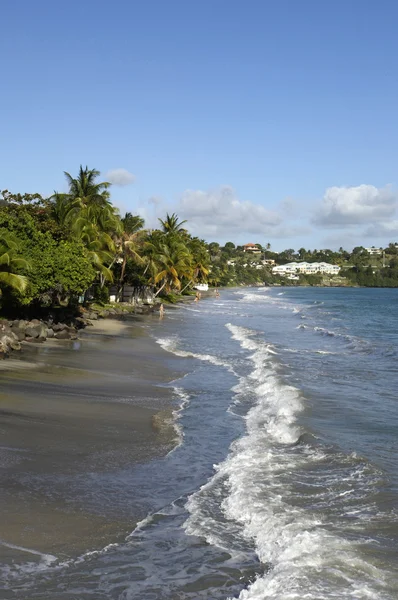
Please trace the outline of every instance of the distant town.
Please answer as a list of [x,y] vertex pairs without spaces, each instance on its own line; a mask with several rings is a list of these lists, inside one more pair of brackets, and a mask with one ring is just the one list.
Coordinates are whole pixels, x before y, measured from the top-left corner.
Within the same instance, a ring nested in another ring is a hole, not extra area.
[[391,287],[398,287],[398,243],[392,242],[385,247],[356,247],[350,252],[341,247],[337,252],[329,249],[308,250],[303,247],[297,250],[287,249],[279,253],[272,250],[271,244],[248,243],[242,246],[235,246],[231,241],[222,246],[215,242],[208,245],[211,258],[211,277],[215,276],[225,285],[258,283],[263,282],[270,285],[313,285]]

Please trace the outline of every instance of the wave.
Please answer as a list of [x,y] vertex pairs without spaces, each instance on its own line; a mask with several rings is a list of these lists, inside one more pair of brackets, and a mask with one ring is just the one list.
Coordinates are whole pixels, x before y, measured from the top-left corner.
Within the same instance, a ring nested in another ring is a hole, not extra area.
[[190,395],[183,389],[178,387],[174,387],[173,390],[179,401],[179,405],[177,409],[173,410],[172,414],[173,418],[173,425],[175,429],[177,436],[178,443],[176,445],[168,454],[169,455],[182,445],[184,440],[184,432],[182,427],[179,422],[180,419],[184,410],[190,401]]
[[[257,332],[227,323],[233,339],[251,353],[248,359],[252,366],[251,374],[241,378],[239,384],[232,389],[238,396],[252,398],[253,405],[246,415],[246,434],[232,445],[225,461],[215,466],[215,474],[201,489],[190,496],[187,505],[190,515],[184,526],[187,533],[204,537],[210,543],[235,552],[244,551],[243,542],[252,544],[266,572],[258,576],[239,596],[240,600],[262,600],[269,598],[276,600],[300,600],[305,597],[309,600],[325,600],[333,597],[342,600],[361,599],[384,600],[392,598],[386,591],[390,583],[385,572],[367,562],[360,552],[358,542],[335,532],[320,510],[313,513],[301,507],[299,501],[293,502],[297,487],[291,485],[292,477],[299,472],[304,477],[313,468],[312,485],[322,487],[316,476],[318,464],[325,460],[325,452],[318,448],[303,444],[303,432],[298,423],[298,418],[305,408],[305,401],[298,389],[283,382],[278,376],[278,368],[270,345],[256,339]],[[337,491],[333,493],[333,499],[350,500],[353,491],[341,489],[342,482],[361,482],[361,469],[356,473],[348,471],[346,477],[337,469]]]
[[156,341],[163,349],[177,356],[185,358],[194,358],[206,362],[208,362],[214,365],[223,367],[234,373],[232,366],[229,362],[225,361],[214,355],[197,353],[192,352],[183,350],[178,347],[179,341],[178,335],[166,338],[158,338]]

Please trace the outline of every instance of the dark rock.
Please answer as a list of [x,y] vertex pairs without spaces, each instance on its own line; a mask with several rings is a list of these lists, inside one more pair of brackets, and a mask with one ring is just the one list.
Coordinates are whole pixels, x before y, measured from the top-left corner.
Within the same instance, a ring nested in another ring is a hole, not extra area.
[[54,323],[52,327],[53,331],[56,332],[62,331],[66,329],[67,325],[63,323]]
[[54,336],[54,330],[51,328],[47,328],[46,334],[47,336],[47,338],[53,338]]
[[29,324],[26,328],[25,333],[27,338],[37,338],[40,336],[41,332],[41,325]]
[[31,337],[27,337],[25,338],[25,342],[36,344],[39,344],[44,342],[46,338],[45,338],[41,336],[35,338]]
[[25,331],[26,337],[38,338],[39,337],[46,337],[46,332],[47,328],[46,327],[43,323],[39,321],[38,323],[31,322],[26,328]]
[[29,322],[24,320],[14,320],[12,323],[12,328],[14,332],[19,331],[25,331],[26,328],[29,324]]
[[87,323],[86,319],[82,317],[77,317],[74,321],[76,327],[79,329],[86,327]]
[[20,328],[13,330],[19,342],[24,340],[26,336],[25,335],[25,330],[23,329],[18,329]]
[[65,328],[64,330],[58,331],[54,333],[55,340],[56,339],[62,340],[69,339],[70,339],[71,335]]

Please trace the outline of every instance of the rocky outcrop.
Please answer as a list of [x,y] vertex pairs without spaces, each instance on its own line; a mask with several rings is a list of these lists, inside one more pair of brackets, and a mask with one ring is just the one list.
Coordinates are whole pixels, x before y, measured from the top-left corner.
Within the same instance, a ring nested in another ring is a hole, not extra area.
[[[29,321],[21,319],[21,320],[6,321],[4,320],[0,321],[0,359],[8,356],[11,350],[21,350],[21,343],[39,344],[45,342],[47,338],[64,339],[77,339],[77,327],[74,323],[70,325],[62,323],[54,323],[51,321],[42,321],[35,319]],[[83,323],[79,323],[80,329]]]
[[47,320],[34,319],[30,320],[21,319],[8,321],[4,320],[0,320],[0,359],[7,357],[12,350],[21,350],[21,344],[39,344],[44,342],[48,339],[61,340],[72,340],[77,339],[79,330],[84,328],[93,324],[92,321],[105,318],[113,318],[122,319],[128,314],[148,314],[156,310],[157,306],[144,304],[138,305],[125,304],[121,303],[105,309],[82,309],[80,316],[71,318],[65,315],[61,318],[66,318],[67,322],[57,322],[57,316],[54,314],[49,314]]

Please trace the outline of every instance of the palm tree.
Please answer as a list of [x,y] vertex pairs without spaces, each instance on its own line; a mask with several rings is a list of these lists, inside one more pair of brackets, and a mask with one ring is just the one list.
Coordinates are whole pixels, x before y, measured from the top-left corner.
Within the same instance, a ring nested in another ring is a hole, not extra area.
[[110,201],[110,194],[108,188],[112,185],[108,182],[96,182],[96,178],[100,175],[100,172],[94,169],[90,169],[86,166],[84,170],[81,164],[77,178],[73,178],[68,172],[64,172],[68,185],[69,190],[66,194],[62,194],[55,192],[51,199],[54,201],[54,211],[56,216],[61,224],[71,225],[71,224],[81,210],[91,208],[92,214],[100,214],[101,210],[106,209],[112,212],[114,210]]
[[16,272],[22,269],[28,269],[29,265],[27,261],[20,256],[21,250],[19,242],[13,234],[4,231],[0,233],[0,297],[2,294],[2,287],[5,286],[12,288],[22,293],[26,288],[28,284],[28,280],[26,276],[21,275]]
[[156,297],[164,288],[167,292],[176,291],[180,291],[183,278],[192,278],[192,256],[185,244],[173,238],[165,242],[166,238],[157,236],[146,244],[146,251],[150,258],[150,263],[147,259],[147,265],[151,265],[152,270],[151,281],[156,285],[161,284],[155,295]]
[[180,221],[178,216],[174,213],[170,216],[167,212],[165,220],[158,219],[162,226],[163,233],[168,234],[177,234],[182,233],[186,231],[182,226],[187,222],[186,220]]
[[109,182],[97,182],[100,171],[81,166],[78,175],[75,179],[66,171],[65,175],[68,183],[68,193],[64,194],[55,193],[52,198],[54,208],[54,212],[59,223],[68,227],[71,235],[75,239],[81,241],[85,247],[87,256],[98,273],[102,288],[106,281],[113,282],[113,276],[110,269],[115,253],[115,244],[112,236],[120,234],[122,230],[120,218],[117,210],[110,201]]
[[118,295],[121,292],[125,276],[126,265],[129,258],[138,263],[142,263],[143,259],[141,255],[143,239],[146,234],[146,232],[142,229],[144,225],[144,219],[137,215],[133,215],[130,213],[126,213],[124,218],[121,219],[122,228],[116,242],[117,253],[115,260],[121,263],[121,271],[119,279],[119,286]]

